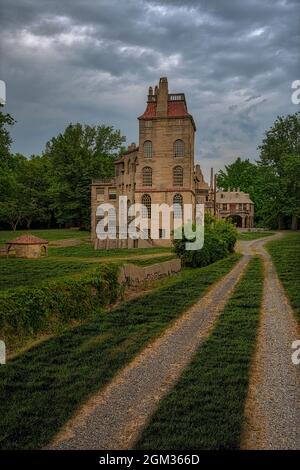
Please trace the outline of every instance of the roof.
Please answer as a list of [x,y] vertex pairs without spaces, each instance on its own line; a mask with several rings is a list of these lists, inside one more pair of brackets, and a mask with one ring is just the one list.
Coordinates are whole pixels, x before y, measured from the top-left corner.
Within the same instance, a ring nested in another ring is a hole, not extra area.
[[219,203],[248,203],[253,204],[253,202],[250,198],[249,194],[241,191],[217,191],[216,196],[216,202]]
[[28,235],[23,235],[12,240],[6,243],[9,244],[31,245],[34,244],[48,244],[48,241],[40,238],[30,234]]
[[[188,112],[184,96],[183,94],[183,99],[173,100],[168,99],[167,116],[170,117],[182,117],[186,116],[191,117],[191,116]],[[139,117],[144,118],[151,118],[156,117],[156,109],[157,105],[156,101],[149,101],[148,100],[146,109],[142,116]]]

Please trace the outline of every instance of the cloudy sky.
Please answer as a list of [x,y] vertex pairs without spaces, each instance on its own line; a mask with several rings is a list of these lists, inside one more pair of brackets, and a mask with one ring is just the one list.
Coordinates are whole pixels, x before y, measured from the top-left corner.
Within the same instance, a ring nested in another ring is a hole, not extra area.
[[127,143],[137,141],[138,131],[136,117],[144,111],[148,86],[156,84],[160,76],[168,76],[170,92],[184,92],[197,126],[196,157],[207,175],[211,165],[217,170],[237,156],[255,158],[264,130],[270,127],[277,116],[297,111],[297,106],[291,103],[291,82],[300,78],[300,38],[299,34],[300,0],[193,0],[187,1],[163,0],[0,0],[0,79],[7,81],[7,110],[18,120],[12,133],[14,141],[13,150],[29,155],[43,152],[46,141],[59,132],[70,122],[83,122],[91,124],[111,124],[127,137]]

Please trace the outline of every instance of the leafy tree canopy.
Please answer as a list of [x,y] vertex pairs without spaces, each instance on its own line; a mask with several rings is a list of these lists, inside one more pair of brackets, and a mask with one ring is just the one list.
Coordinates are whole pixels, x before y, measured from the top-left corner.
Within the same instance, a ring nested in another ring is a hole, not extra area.
[[88,228],[90,219],[90,186],[92,178],[109,177],[114,175],[114,162],[121,150],[124,140],[119,131],[115,130],[110,126],[91,126],[78,124],[69,124],[64,132],[47,143],[44,156],[47,160],[49,179],[49,194],[51,205],[58,223],[67,225],[77,225]]

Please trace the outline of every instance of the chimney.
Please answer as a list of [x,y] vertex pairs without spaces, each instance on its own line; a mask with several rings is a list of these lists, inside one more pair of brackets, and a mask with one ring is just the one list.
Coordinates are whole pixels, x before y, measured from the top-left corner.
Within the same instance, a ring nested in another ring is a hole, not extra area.
[[148,92],[148,100],[146,101],[151,102],[154,100],[153,91],[152,87],[150,85]]
[[159,82],[159,86],[157,92],[157,107],[156,114],[158,117],[161,116],[167,116],[168,102],[168,82],[166,77],[162,77]]
[[136,148],[136,144],[133,142],[129,145],[128,146],[128,151],[130,151]]
[[211,168],[210,181],[210,187],[212,191],[213,189],[213,185],[214,179],[213,168]]

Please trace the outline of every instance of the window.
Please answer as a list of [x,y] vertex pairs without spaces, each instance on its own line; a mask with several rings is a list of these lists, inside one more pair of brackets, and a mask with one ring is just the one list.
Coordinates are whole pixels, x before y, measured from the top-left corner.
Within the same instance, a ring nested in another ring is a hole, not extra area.
[[173,170],[173,185],[176,186],[183,186],[183,168],[179,166],[175,166]]
[[151,120],[147,120],[146,122],[145,120],[145,127],[148,128],[152,127],[152,121]]
[[166,235],[166,230],[164,229],[159,229],[159,238],[161,239],[165,239]]
[[147,158],[152,158],[152,142],[150,140],[146,140],[144,143],[144,157]]
[[227,204],[223,204],[223,210],[227,210]]
[[184,142],[180,139],[179,139],[175,141],[174,146],[174,156],[177,157],[184,157]]
[[104,201],[104,188],[100,188],[96,190],[96,196],[97,202],[103,203]]
[[178,193],[174,195],[173,200],[174,218],[182,218],[183,202],[183,198],[181,194]]
[[116,200],[116,189],[112,188],[109,188],[109,200]]
[[113,209],[109,209],[108,212],[108,227],[113,230],[116,230],[116,217],[115,210]]
[[142,197],[142,204],[145,206],[142,211],[142,217],[147,218],[151,218],[151,196],[148,194],[144,194]]
[[143,186],[152,186],[152,168],[148,167],[144,167],[142,171]]

